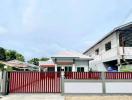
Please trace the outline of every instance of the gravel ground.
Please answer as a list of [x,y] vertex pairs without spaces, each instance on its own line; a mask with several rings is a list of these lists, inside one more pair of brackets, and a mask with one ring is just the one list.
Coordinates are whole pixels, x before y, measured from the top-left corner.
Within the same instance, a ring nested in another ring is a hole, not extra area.
[[128,95],[121,96],[117,95],[119,96],[65,96],[65,100],[132,100],[132,96],[126,96]]

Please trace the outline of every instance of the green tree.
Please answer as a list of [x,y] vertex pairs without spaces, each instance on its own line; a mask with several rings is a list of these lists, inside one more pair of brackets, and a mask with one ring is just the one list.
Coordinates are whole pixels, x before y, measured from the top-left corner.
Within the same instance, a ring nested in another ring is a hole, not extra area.
[[38,60],[40,61],[46,61],[50,59],[48,58],[43,57]]
[[35,65],[39,65],[39,61],[45,61],[49,60],[49,58],[44,57],[40,58],[33,58],[27,62]]
[[16,58],[16,51],[14,50],[9,50],[10,54],[10,60],[15,60]]
[[39,65],[39,59],[38,58],[34,58],[28,61],[28,62],[35,65]]
[[12,60],[16,60],[15,59],[20,61],[24,61],[25,60],[23,55],[19,53],[14,50],[6,50],[6,54],[5,52],[6,56],[6,61]]
[[5,49],[1,47],[0,48],[0,60],[6,61],[4,60],[6,60],[6,56]]
[[10,59],[10,51],[8,50],[7,49],[5,55],[6,53],[6,61],[9,61]]
[[18,53],[16,53],[16,59],[20,61],[25,61],[24,56],[22,54]]

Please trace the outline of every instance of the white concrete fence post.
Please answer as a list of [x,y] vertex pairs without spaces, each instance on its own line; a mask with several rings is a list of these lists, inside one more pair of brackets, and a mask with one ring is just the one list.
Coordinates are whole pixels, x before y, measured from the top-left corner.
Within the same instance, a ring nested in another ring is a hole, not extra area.
[[8,84],[9,86],[8,79],[8,72],[7,71],[3,71],[2,73],[2,77],[1,90],[2,95],[7,95],[8,93],[8,87],[9,89]]
[[104,95],[106,93],[106,89],[105,80],[105,72],[101,72],[101,76],[102,84],[102,89]]
[[2,78],[3,74],[1,70],[0,72],[0,93],[2,93],[2,82],[3,82]]
[[61,92],[62,96],[64,93],[64,79],[65,77],[64,66],[62,66],[61,71]]
[[55,64],[55,72],[57,72],[57,64]]

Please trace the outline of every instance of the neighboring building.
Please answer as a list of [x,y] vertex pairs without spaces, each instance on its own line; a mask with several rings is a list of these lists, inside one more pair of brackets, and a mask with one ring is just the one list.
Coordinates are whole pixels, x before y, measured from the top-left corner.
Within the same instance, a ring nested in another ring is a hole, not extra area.
[[43,71],[47,71],[54,72],[54,71],[56,72],[60,72],[62,67],[63,67],[65,72],[77,72],[75,71],[82,72],[88,72],[89,70],[89,60],[92,60],[92,58],[88,56],[75,52],[70,52],[64,51],[66,52],[60,52],[58,55],[51,57],[51,59],[47,61],[41,61],[40,60],[39,65]]
[[11,68],[15,71],[39,71],[39,67],[35,65],[24,62],[16,60],[10,60],[12,61],[3,62],[1,61],[0,63],[5,64],[5,66],[13,67]]
[[39,66],[40,66],[42,71],[54,72],[55,70],[55,65],[52,59],[47,60],[49,61],[39,61]]
[[84,54],[89,56],[93,58],[95,60],[90,61],[89,66],[91,68],[94,70],[99,71],[107,71],[109,68],[110,66],[113,70],[117,70],[119,71],[122,65],[127,65],[132,63],[132,23],[128,23],[128,24],[123,25],[116,28],[109,33],[95,44],[83,53]]

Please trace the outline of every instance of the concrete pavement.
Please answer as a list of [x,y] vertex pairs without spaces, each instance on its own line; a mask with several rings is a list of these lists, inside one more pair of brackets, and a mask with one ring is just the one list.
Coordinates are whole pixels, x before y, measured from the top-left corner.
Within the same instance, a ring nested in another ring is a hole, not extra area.
[[132,100],[132,96],[130,95],[88,95],[90,96],[84,95],[70,95],[72,96],[67,96],[66,95],[65,100]]
[[33,94],[21,94],[17,93],[19,94],[10,94],[6,96],[2,97],[2,99],[0,99],[1,100],[64,100],[64,96],[61,96],[61,94],[48,94],[44,93],[40,94],[42,93],[36,94],[37,93]]

